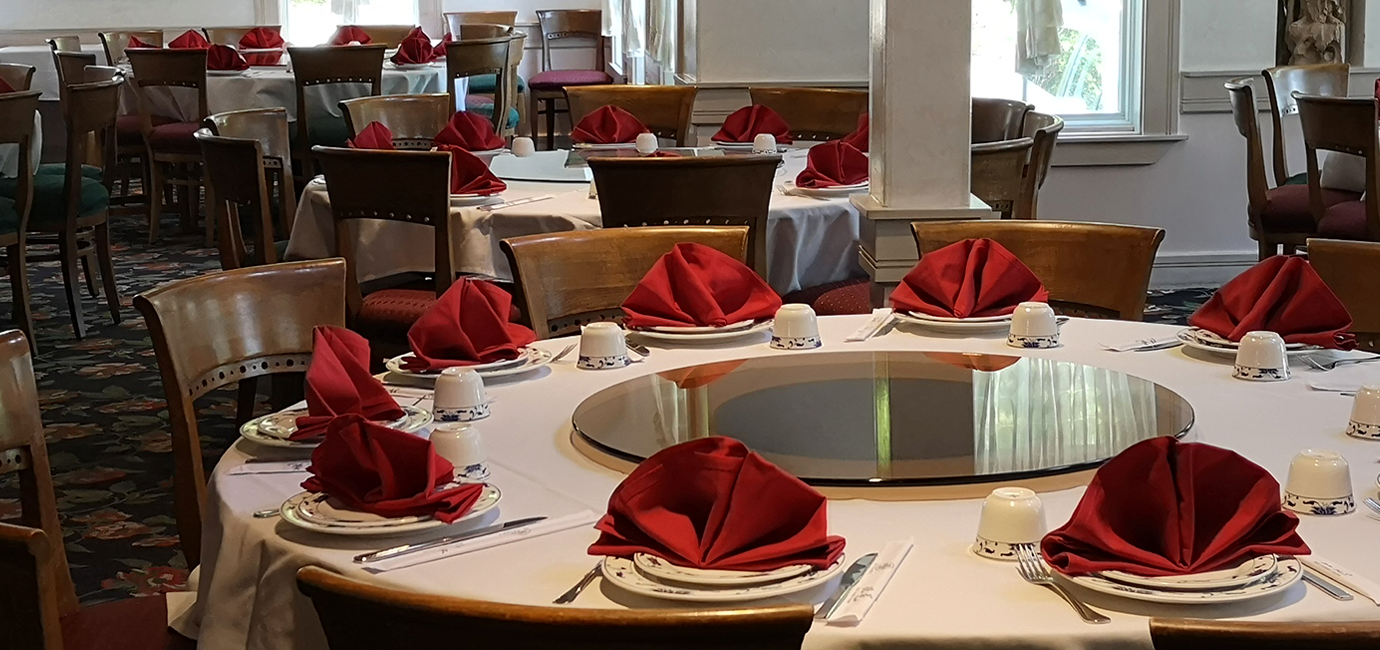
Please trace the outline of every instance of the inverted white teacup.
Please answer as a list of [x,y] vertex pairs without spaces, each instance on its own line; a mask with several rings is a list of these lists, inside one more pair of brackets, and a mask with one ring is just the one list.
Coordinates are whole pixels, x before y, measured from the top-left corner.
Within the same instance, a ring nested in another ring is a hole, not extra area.
[[1016,487],[1000,487],[993,490],[985,500],[982,508],[976,540],[971,548],[972,552],[982,557],[1011,562],[1017,560],[1016,547],[1022,544],[1038,543],[1046,534],[1046,525],[1042,502],[1036,493],[1026,488]]
[[483,480],[489,476],[489,470],[487,466],[487,454],[480,430],[472,424],[452,422],[436,425],[430,437],[433,447],[437,454],[449,461],[454,466],[454,479]]
[[637,135],[635,142],[636,149],[639,153],[644,155],[654,153],[658,150],[658,143],[657,136],[652,133],[644,133]]
[[514,138],[511,145],[511,149],[514,156],[521,158],[531,156],[536,152],[534,140],[530,137],[522,136]]
[[577,365],[578,368],[591,370],[621,368],[628,366],[631,362],[627,350],[625,334],[621,327],[612,322],[596,322],[582,327]]
[[1021,302],[1013,313],[1008,335],[1007,344],[1012,347],[1034,349],[1054,348],[1059,346],[1059,327],[1057,317],[1052,308],[1045,302]]
[[1295,456],[1291,463],[1283,495],[1283,506],[1301,513],[1325,516],[1346,514],[1352,512],[1355,508],[1348,462],[1338,453],[1324,450],[1306,449]]
[[777,142],[773,134],[766,133],[762,133],[755,135],[752,149],[753,153],[777,153]]
[[1239,343],[1232,377],[1243,380],[1268,382],[1289,380],[1288,359],[1284,340],[1278,333],[1267,331],[1252,331],[1243,336]]
[[819,335],[817,315],[809,305],[792,303],[782,305],[775,314],[770,348],[787,350],[810,349],[821,347],[822,341]]
[[1380,384],[1365,384],[1356,394],[1348,427],[1346,431],[1347,435],[1363,439],[1380,440]]
[[487,418],[490,414],[490,404],[485,391],[483,380],[474,369],[463,367],[451,367],[443,370],[437,378],[435,386],[433,411],[436,419],[442,422],[465,422]]

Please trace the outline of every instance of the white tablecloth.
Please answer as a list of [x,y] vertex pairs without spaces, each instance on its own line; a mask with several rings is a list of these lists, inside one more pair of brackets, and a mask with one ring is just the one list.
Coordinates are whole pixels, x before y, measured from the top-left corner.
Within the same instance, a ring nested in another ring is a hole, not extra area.
[[[19,151],[17,144],[0,145],[0,176],[13,177],[18,175]],[[36,168],[40,161],[42,153],[43,133],[43,121],[40,113],[35,110],[33,134],[31,145],[31,170]]]
[[[35,72],[30,88],[43,91],[42,99],[54,101],[59,100],[59,83],[50,47],[46,45],[32,45],[0,47],[0,62],[27,65],[35,68]],[[99,43],[82,44],[82,52],[97,55],[96,64],[105,65],[104,50]]]
[[[768,282],[780,294],[862,275],[858,262],[859,214],[846,198],[822,200],[773,192],[767,230]],[[598,201],[588,197],[588,184],[510,181],[502,200],[554,194],[552,199],[487,212],[474,208],[453,208],[459,222],[457,231],[452,233],[453,253],[459,272],[512,280],[512,272],[498,245],[502,239],[531,234],[596,228],[602,225]],[[366,221],[357,223],[358,276],[363,281],[408,271],[429,272],[434,270],[433,231],[428,227],[398,222]],[[334,230],[325,183],[309,183],[299,204],[287,251],[288,260],[315,259],[336,255]],[[537,172],[568,155],[563,151],[543,152],[523,160],[507,155],[495,159],[494,166],[516,171],[527,165]],[[777,184],[794,179],[805,166],[805,150],[787,152],[784,166],[778,171]]]
[[[1187,438],[1233,449],[1265,467],[1283,483],[1291,456],[1304,447],[1332,449],[1348,457],[1357,498],[1376,494],[1376,444],[1344,436],[1351,400],[1336,394],[1309,391],[1305,371],[1287,383],[1261,384],[1232,380],[1229,363],[1180,349],[1150,353],[1109,353],[1098,344],[1173,335],[1173,326],[1074,319],[1063,328],[1065,347],[1046,351],[1014,351],[998,336],[978,339],[924,334],[904,328],[864,343],[844,343],[842,338],[863,323],[866,317],[831,317],[820,321],[825,346],[821,351],[785,352],[768,349],[765,334],[740,346],[655,349],[648,362],[612,371],[579,371],[568,360],[522,379],[489,386],[494,415],[480,423],[492,460],[534,482],[601,512],[622,475],[584,457],[571,443],[571,413],[588,395],[632,377],[691,364],[756,356],[866,350],[974,351],[1068,360],[1124,372],[1155,381],[1189,399],[1196,411],[1196,423]],[[1085,625],[1055,593],[1023,583],[1011,564],[982,559],[969,553],[982,503],[977,499],[943,501],[830,500],[830,532],[846,536],[850,555],[878,550],[888,541],[913,537],[915,546],[865,620],[856,629],[815,625],[805,639],[806,649],[905,648],[1150,649],[1147,616],[1240,618],[1279,621],[1380,620],[1380,609],[1361,597],[1341,603],[1300,582],[1276,597],[1211,608],[1145,605],[1084,592],[1088,600],[1112,616],[1110,625]],[[293,573],[304,564],[320,564],[356,578],[421,592],[547,606],[596,562],[584,551],[598,534],[582,527],[373,576],[354,567],[349,558],[361,549],[385,547],[392,542],[355,542],[304,533],[277,519],[251,519],[252,511],[275,507],[296,491],[304,475],[225,476],[258,449],[243,440],[230,449],[213,473],[207,507],[198,603],[185,621],[200,626],[201,650],[325,650],[325,640],[309,601],[297,592]],[[1380,523],[1355,512],[1341,517],[1302,517],[1300,532],[1314,551],[1374,580],[1380,580],[1380,555],[1374,551]],[[576,607],[654,607],[666,604],[631,596],[601,582],[581,594]],[[1042,493],[1050,526],[1060,525],[1071,514],[1084,488]],[[571,340],[558,338],[537,345],[557,351]],[[817,604],[824,594],[807,593]]]

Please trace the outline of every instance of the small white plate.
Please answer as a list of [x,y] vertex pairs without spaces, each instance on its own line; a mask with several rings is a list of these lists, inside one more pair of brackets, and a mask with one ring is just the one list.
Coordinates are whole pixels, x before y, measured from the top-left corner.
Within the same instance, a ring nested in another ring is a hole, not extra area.
[[[296,418],[307,415],[307,409],[293,409],[270,414],[253,419],[241,426],[240,435],[248,440],[265,446],[286,448],[314,448],[320,444],[320,439],[293,441],[288,438],[296,431]],[[381,423],[385,426],[409,433],[421,430],[433,421],[433,415],[427,410],[412,405],[399,405],[405,412],[404,417],[394,421]]]
[[1153,577],[1142,576],[1122,571],[1102,571],[1096,575],[1124,584],[1142,586],[1158,590],[1187,591],[1218,590],[1241,587],[1261,579],[1276,571],[1278,560],[1276,555],[1269,554],[1247,560],[1238,566],[1231,568],[1193,574]]
[[713,140],[712,142],[714,146],[722,148],[733,149],[752,149],[755,145],[755,143],[751,141],[747,142],[729,142]]
[[1195,604],[1210,605],[1248,600],[1278,593],[1290,587],[1302,577],[1302,570],[1299,561],[1292,557],[1279,557],[1276,572],[1254,582],[1235,588],[1219,590],[1165,590],[1124,584],[1094,575],[1063,577],[1075,584],[1098,592],[1146,602],[1169,604]]
[[633,148],[637,147],[635,142],[629,142],[625,143],[575,143],[572,145],[574,149],[602,150]]
[[497,193],[485,195],[475,194],[451,194],[449,198],[451,207],[463,207],[483,205],[492,202],[496,202],[500,200],[501,192]]
[[636,553],[633,559],[636,568],[644,574],[656,579],[688,584],[717,587],[753,585],[778,582],[804,574],[813,570],[811,566],[803,564],[791,565],[769,571],[746,571],[701,569],[677,566],[662,558],[646,553]]
[[397,64],[390,61],[390,65],[396,69],[401,70],[425,69],[431,66],[431,62],[421,63]]
[[[501,377],[533,371],[550,363],[553,353],[534,347],[524,347],[517,359],[470,366],[465,366],[476,371],[483,378]],[[428,372],[409,371],[402,368],[404,361],[414,355],[410,352],[384,361],[389,372],[405,377],[429,381],[433,381],[440,375],[440,371]]]
[[[302,492],[286,500],[281,506],[280,513],[284,521],[305,529],[326,534],[357,536],[372,536],[393,535],[434,529],[451,525],[428,516],[414,516],[390,518],[354,510],[323,493]],[[477,517],[497,506],[502,496],[501,490],[491,485],[485,485],[484,492],[469,513],[451,523],[457,523]]]
[[[1211,333],[1206,337],[1202,334],[1206,331],[1193,328],[1187,328],[1178,332],[1177,337],[1187,347],[1222,356],[1235,358],[1238,348],[1238,344]],[[1308,346],[1304,344],[1286,344],[1286,355],[1295,356],[1317,353],[1325,348],[1317,346]]]
[[732,331],[751,327],[756,322],[753,320],[745,320],[720,327],[704,326],[655,326],[644,328],[646,330],[666,333],[681,334],[703,334]]
[[249,70],[212,70],[208,69],[206,73],[209,76],[225,77],[234,76],[244,76]]
[[869,189],[869,183],[865,183],[850,185],[842,185],[826,188],[814,188],[800,187],[791,180],[783,184],[787,192],[811,197],[832,198],[837,198],[865,192]]
[[940,332],[962,334],[1005,332],[1010,328],[1010,318],[1005,316],[1003,320],[971,319],[948,319],[942,320],[931,317],[922,317],[921,315],[897,311],[896,316],[900,321]]
[[918,320],[940,322],[965,323],[994,322],[1005,322],[1009,323],[1012,319],[1012,315],[1008,315],[981,317],[972,317],[964,318],[937,316],[922,313],[912,312],[902,312]]
[[795,593],[825,584],[843,570],[846,565],[845,556],[841,556],[827,569],[816,570],[779,582],[761,585],[721,588],[695,587],[661,583],[638,571],[633,561],[623,558],[605,557],[601,565],[603,575],[612,583],[631,592],[655,598],[680,601],[699,602],[731,602],[757,600]]
[[749,328],[715,332],[690,334],[636,329],[630,331],[640,336],[656,340],[681,343],[703,343],[718,342],[740,338],[770,329],[772,324],[772,320],[766,320]]

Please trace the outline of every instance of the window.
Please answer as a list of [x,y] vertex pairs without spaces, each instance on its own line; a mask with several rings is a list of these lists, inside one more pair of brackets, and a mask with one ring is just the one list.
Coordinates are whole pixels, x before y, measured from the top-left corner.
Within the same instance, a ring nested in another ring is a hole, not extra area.
[[290,43],[300,46],[318,45],[327,42],[338,26],[346,24],[383,24],[392,25],[420,23],[419,0],[280,0],[284,9],[283,13],[284,37]]

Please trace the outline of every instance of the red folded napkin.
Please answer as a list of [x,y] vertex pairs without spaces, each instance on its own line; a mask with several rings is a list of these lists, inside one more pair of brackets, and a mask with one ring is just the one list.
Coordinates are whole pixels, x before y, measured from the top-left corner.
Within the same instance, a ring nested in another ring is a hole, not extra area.
[[0,79],[0,93],[11,93],[16,91],[10,84],[3,79]]
[[335,46],[340,46],[349,45],[355,43],[362,45],[370,44],[372,40],[366,32],[357,26],[349,25],[339,26],[330,41],[330,45]]
[[1213,297],[1189,318],[1191,326],[1211,331],[1232,341],[1238,341],[1247,333],[1253,331],[1272,331],[1281,335],[1287,343],[1299,343],[1348,350],[1356,347],[1355,336],[1348,331],[1353,321],[1346,308],[1305,259],[1293,256],[1275,256],[1266,259],[1222,286]]
[[473,365],[517,358],[521,348],[535,341],[537,336],[530,328],[508,321],[511,310],[511,296],[499,287],[487,281],[464,278],[452,286],[409,329],[408,338],[413,355],[404,365],[405,369],[416,372],[438,371],[448,367]]
[[435,52],[430,39],[420,27],[415,27],[401,42],[396,53],[390,59],[395,65],[426,64],[435,58]]
[[216,44],[209,48],[207,56],[207,70],[245,70],[250,66],[236,49],[229,46]]
[[485,162],[462,147],[453,145],[437,144],[435,149],[439,151],[447,151],[451,153],[451,181],[450,194],[455,195],[470,194],[484,196],[495,194],[507,189],[506,183],[493,174]]
[[459,147],[469,151],[489,151],[502,148],[505,144],[505,140],[496,134],[491,121],[476,113],[465,111],[458,111],[450,119],[447,125],[435,136],[434,141],[437,145],[445,144]]
[[837,140],[832,140],[810,148],[807,157],[807,166],[796,178],[797,187],[816,188],[826,188],[844,185],[853,185],[868,182],[869,164],[867,156],[853,146]]
[[446,55],[446,49],[448,44],[454,41],[454,39],[451,33],[447,32],[443,37],[440,42],[436,45],[432,56],[433,60],[445,59]]
[[369,422],[358,416],[343,416],[333,421],[324,440],[312,453],[311,476],[301,484],[305,490],[324,493],[354,509],[385,517],[429,516],[446,523],[451,523],[468,513],[484,492],[484,484],[466,483],[447,487],[453,480],[453,465],[435,452],[429,440]]
[[145,43],[136,37],[131,35],[125,49],[136,48],[161,49],[161,47]]
[[868,113],[863,113],[859,118],[858,125],[854,131],[840,140],[846,144],[852,145],[860,151],[866,153],[869,151],[870,132],[870,119]]
[[781,144],[793,143],[790,127],[780,115],[769,107],[760,105],[751,105],[738,110],[726,118],[720,130],[712,137],[713,141],[721,142],[742,143],[753,142],[756,136],[763,133],[773,135],[776,141]]
[[780,297],[750,268],[737,260],[711,247],[696,243],[680,243],[659,259],[622,304],[629,326],[641,328],[657,326],[708,326],[719,327],[738,322],[772,317],[782,304]]
[[1037,277],[1007,249],[991,239],[968,239],[947,246],[923,256],[892,293],[891,300],[895,309],[935,316],[961,318],[998,316],[1011,314],[1020,302],[1048,302],[1048,292]]
[[842,537],[828,535],[827,501],[823,495],[746,448],[741,442],[725,437],[709,437],[663,449],[638,465],[612,494],[606,515],[595,525],[602,535],[588,550],[590,555],[628,557],[643,551],[679,566],[703,569],[765,571],[801,563],[824,569],[837,560],[846,545]]
[[1145,576],[1179,575],[1228,568],[1263,554],[1305,555],[1312,552],[1295,531],[1299,518],[1281,508],[1280,485],[1265,469],[1229,450],[1200,443],[1181,443],[1168,436],[1137,443],[1112,459],[1097,472],[1068,523],[1045,536],[1041,552],[1054,568],[1070,576],[1114,569]]
[[168,47],[171,49],[208,49],[210,44],[203,34],[195,30],[188,30],[181,35],[169,42]]
[[574,128],[571,136],[573,142],[587,144],[614,144],[634,142],[639,134],[651,131],[640,120],[626,110],[615,106],[602,106],[584,117]]
[[394,150],[393,137],[390,129],[376,121],[369,124],[352,139],[346,142],[350,148],[365,149],[371,149]]
[[369,420],[389,422],[402,418],[405,414],[381,382],[370,373],[369,343],[362,336],[341,327],[319,326],[314,329],[312,362],[306,373],[306,400],[309,414],[296,419],[297,429],[290,438],[294,440],[312,438],[323,435],[329,422],[339,416],[350,414],[360,415]]
[[246,54],[245,58],[250,65],[277,65],[281,60],[282,54],[281,50],[285,47],[285,43],[278,29],[263,27],[255,27],[245,34],[238,43],[241,49],[275,49],[279,52],[263,53],[258,52]]

